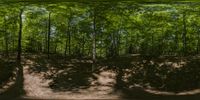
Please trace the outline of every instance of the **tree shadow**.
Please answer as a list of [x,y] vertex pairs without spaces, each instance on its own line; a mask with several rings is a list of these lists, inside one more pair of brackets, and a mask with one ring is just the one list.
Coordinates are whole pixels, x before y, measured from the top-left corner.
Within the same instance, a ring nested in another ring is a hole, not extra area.
[[[122,98],[140,99],[144,100],[148,99],[152,100],[163,99],[169,100],[167,99],[180,100],[186,100],[190,99],[195,100],[200,97],[198,93],[200,92],[200,91],[197,93],[191,90],[199,89],[200,87],[200,81],[199,83],[200,77],[200,66],[199,68],[200,63],[199,59],[191,58],[192,57],[181,58],[181,59],[177,57],[157,58],[153,58],[149,57],[148,58],[142,57],[140,59],[135,62],[128,62],[124,64],[118,65],[120,64],[116,65],[119,66],[117,77],[119,77],[119,81],[117,81],[116,85],[116,89],[122,92],[123,93]],[[152,93],[150,93],[146,91],[147,89],[152,90],[159,92],[165,92],[158,95],[158,93],[156,96],[156,92]],[[167,95],[164,93],[170,93],[173,95]],[[183,95],[178,95],[176,94],[180,94],[183,93]],[[188,93],[187,95],[187,91],[191,91]],[[122,67],[124,66],[129,66],[127,67]],[[185,94],[182,92],[186,92]]]
[[[140,56],[132,57],[120,57],[105,59],[101,59],[97,61],[95,70],[91,72],[92,65],[92,61],[88,59],[78,58],[59,58],[53,57],[49,59],[45,59],[46,57],[42,55],[37,56],[31,56],[26,58],[32,61],[29,66],[29,73],[43,73],[42,78],[52,81],[47,86],[56,92],[63,91],[77,92],[81,89],[86,89],[92,86],[91,82],[97,79],[94,74],[98,74],[106,70],[111,70],[118,74],[116,76],[115,91],[122,92],[121,98],[130,99],[140,99],[144,100],[146,99],[150,100],[163,99],[172,99],[183,100],[190,99],[195,100],[200,97],[198,94],[192,95],[188,95],[192,93],[190,93],[181,95],[177,95],[177,94],[195,89],[199,89],[200,85],[200,69],[199,67],[200,63],[199,59],[187,57],[184,58],[174,57],[152,58],[154,57],[138,57]],[[158,95],[155,93],[157,92],[151,93],[145,90],[147,89],[157,91],[158,93],[165,92]],[[171,93],[171,96],[164,93]]]
[[25,91],[23,89],[23,68],[21,64],[19,62],[15,61],[10,61],[8,60],[4,62],[1,67],[3,67],[7,68],[6,70],[4,69],[1,74],[0,76],[3,75],[4,75],[2,79],[3,80],[1,85],[4,90],[0,95],[0,99],[5,100],[11,100],[19,97],[24,94],[25,94]]
[[11,62],[0,59],[0,86],[1,86],[6,83],[9,79],[9,78],[13,77],[13,71],[15,67],[14,64],[15,66],[15,62]]
[[52,88],[52,89],[60,91],[77,91],[79,89],[85,89],[90,87],[90,84],[93,78],[92,76],[93,76],[91,72],[89,71],[88,71],[92,65],[93,64],[76,64],[72,66],[68,66],[71,68],[67,68],[59,71],[53,75],[47,77],[54,80],[48,85]]
[[94,75],[92,74],[97,73],[98,73],[98,69],[91,71],[92,66],[92,62],[88,59],[68,58],[62,58],[53,57],[49,59],[44,59],[47,57],[39,55],[41,56],[27,56],[27,60],[28,59],[33,62],[30,64],[29,65],[29,69],[28,69],[30,73],[43,73],[43,78],[47,80],[51,80],[48,85],[49,85],[49,88],[53,89],[55,92],[60,91],[77,91],[80,89],[85,89],[90,87],[91,83],[92,80],[95,79]]
[[159,94],[153,93],[149,93],[149,92],[144,90],[144,88],[138,88],[134,87],[136,88],[128,89],[127,88],[121,89],[121,91],[123,94],[121,95],[121,99],[130,100],[199,100],[200,96],[199,92],[198,94],[192,94],[194,95],[188,94],[183,95],[171,94],[169,95],[168,93],[164,94],[166,93]]

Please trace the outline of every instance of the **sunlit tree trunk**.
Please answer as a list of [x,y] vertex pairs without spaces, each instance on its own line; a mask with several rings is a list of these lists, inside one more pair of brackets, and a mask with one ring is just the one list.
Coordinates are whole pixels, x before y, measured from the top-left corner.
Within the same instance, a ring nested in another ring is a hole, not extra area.
[[94,10],[93,21],[93,32],[92,37],[93,35],[92,39],[93,38],[92,46],[93,48],[92,53],[92,55],[93,53],[92,58],[95,63],[96,59],[96,15]]
[[92,62],[93,60],[92,71],[93,71],[95,66],[96,60],[96,15],[95,10],[94,8],[93,15],[93,27],[92,40]]

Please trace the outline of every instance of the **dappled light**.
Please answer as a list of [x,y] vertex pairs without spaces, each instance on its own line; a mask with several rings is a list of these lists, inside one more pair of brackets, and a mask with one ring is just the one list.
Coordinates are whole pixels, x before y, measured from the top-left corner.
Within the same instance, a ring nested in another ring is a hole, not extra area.
[[64,99],[106,99],[139,100],[199,100],[200,96],[200,18],[199,14],[200,10],[200,3],[195,0],[136,0],[130,1],[114,0],[90,0],[86,1],[70,0],[4,0],[0,0],[0,100],[29,100],[42,99],[47,100],[51,99],[55,100]]

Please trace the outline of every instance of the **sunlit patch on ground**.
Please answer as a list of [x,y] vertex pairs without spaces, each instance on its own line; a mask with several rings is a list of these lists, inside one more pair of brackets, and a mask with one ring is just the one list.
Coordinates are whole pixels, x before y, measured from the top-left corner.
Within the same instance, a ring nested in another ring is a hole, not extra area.
[[[21,98],[27,98],[62,99],[120,99],[125,97],[123,96],[131,96],[128,98],[142,97],[142,95],[159,95],[172,96],[185,96],[194,95],[200,93],[200,90],[198,89],[200,82],[198,84],[199,78],[199,74],[198,74],[200,70],[199,65],[199,59],[184,58],[180,59],[176,58],[166,59],[162,58],[152,59],[146,59],[137,57],[136,61],[132,58],[124,58],[126,57],[111,59],[102,59],[98,61],[93,72],[91,69],[92,67],[92,61],[88,59],[56,59],[45,59],[45,57],[41,55],[42,56],[33,55],[35,56],[30,56],[23,59],[22,64],[24,68],[23,70],[24,76],[24,83],[23,88],[25,92],[24,96]],[[5,85],[0,88],[8,88],[9,86]],[[119,77],[123,82],[118,81]],[[128,88],[128,93],[127,91],[123,92]],[[119,86],[122,85],[122,87]]]
[[[50,79],[45,79],[44,76],[46,74],[53,74],[53,72],[47,71],[47,73],[42,72],[38,73],[30,72],[30,67],[28,67],[35,63],[34,62],[30,60],[27,60],[26,64],[24,67],[24,89],[26,92],[26,96],[31,97],[46,98],[50,98],[63,99],[61,98],[70,99],[100,99],[98,98],[105,99],[115,99],[119,98],[119,94],[118,96],[115,92],[114,94],[114,89],[116,74],[114,71],[108,70],[97,73],[99,74],[94,73],[93,76],[95,78],[90,77],[90,84],[88,88],[84,88],[84,86],[77,88],[73,89],[70,91],[61,91],[52,89],[49,87],[49,83],[50,83],[54,80]],[[65,70],[60,70],[56,73],[58,74],[63,72]],[[69,64],[67,64],[67,67],[73,67],[73,65]],[[73,60],[73,64],[74,62],[76,60]]]

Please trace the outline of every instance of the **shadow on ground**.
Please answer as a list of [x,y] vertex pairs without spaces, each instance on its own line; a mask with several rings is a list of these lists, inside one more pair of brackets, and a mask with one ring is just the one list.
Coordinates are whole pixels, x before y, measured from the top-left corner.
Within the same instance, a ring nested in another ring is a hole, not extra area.
[[23,89],[23,67],[18,63],[14,60],[10,60],[4,59],[5,60],[0,60],[0,81],[1,79],[0,84],[0,90],[3,90],[1,91],[0,92],[0,99],[3,100],[14,100],[12,99],[16,98],[25,93]]
[[[127,99],[131,99],[132,100],[133,98],[137,100],[161,100],[159,99],[166,100],[198,100],[200,97],[200,69],[199,64],[200,66],[200,61],[198,57],[191,57],[183,58],[173,57],[161,58],[141,57],[136,60],[132,60],[131,63],[129,60],[125,61],[125,64],[121,64],[114,63],[117,64],[121,68],[118,72],[117,77],[120,77],[119,81],[117,81],[116,86],[117,91],[121,91],[123,95],[120,97]],[[122,61],[125,60],[125,58],[120,60]],[[126,65],[130,65],[126,67],[123,66]]]
[[26,58],[32,61],[34,61],[33,62],[28,69],[30,73],[44,73],[43,77],[46,79],[51,80],[53,80],[49,83],[49,87],[55,91],[77,91],[80,89],[85,89],[90,87],[91,83],[95,78],[93,74],[96,73],[98,73],[98,70],[94,70],[92,73],[92,64],[91,60],[87,59],[68,59],[56,57],[48,59],[43,59],[46,57],[44,56],[31,56],[33,57],[28,57]]
[[[116,80],[115,84],[113,93],[120,91],[121,93],[120,97],[123,99],[140,100],[170,100],[168,99],[177,100],[189,100],[187,99],[196,100],[199,98],[199,90],[194,92],[186,92],[188,91],[198,89],[200,88],[200,66],[199,68],[200,63],[200,59],[197,57],[165,57],[157,58],[136,56],[132,57],[123,57],[104,59],[99,59],[95,65],[92,65],[92,61],[89,59],[68,58],[58,57],[51,57],[50,59],[46,59],[46,56],[42,55],[27,55],[25,59],[26,61],[29,60],[29,63],[25,62],[24,64],[29,66],[28,70],[30,73],[39,73],[43,75],[42,78],[52,81],[48,83],[48,88],[51,88],[54,92],[58,92],[63,91],[61,92],[69,91],[76,92],[81,89],[86,89],[90,88],[92,84],[97,78],[96,76],[102,72],[108,70],[116,74],[115,79]],[[148,91],[150,90],[155,92]]]

